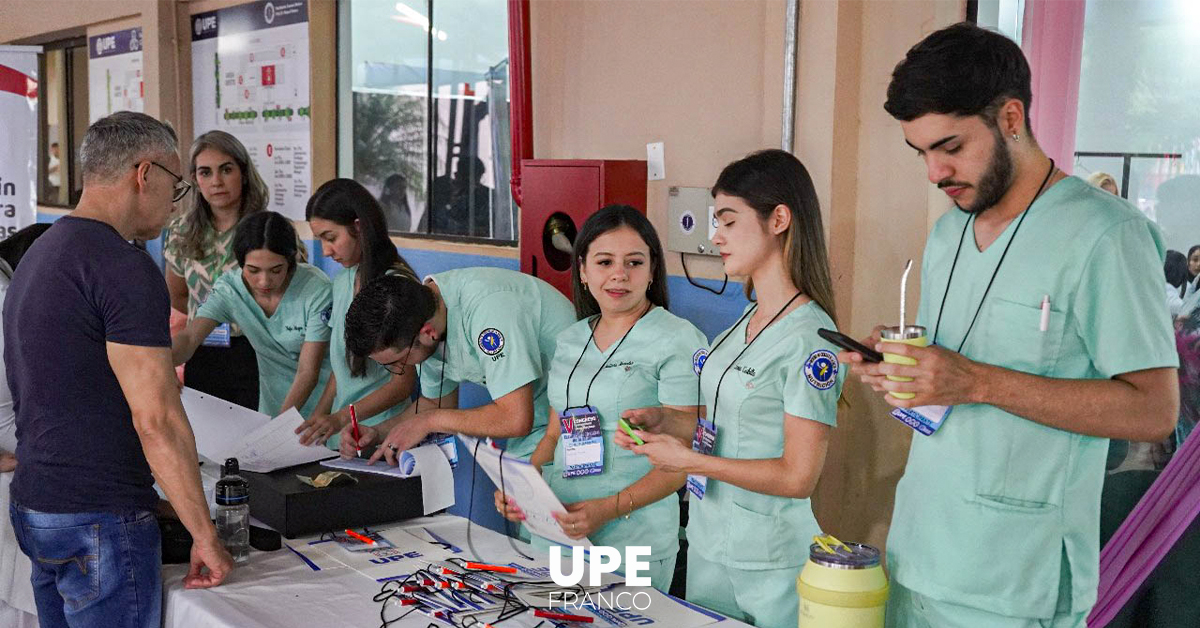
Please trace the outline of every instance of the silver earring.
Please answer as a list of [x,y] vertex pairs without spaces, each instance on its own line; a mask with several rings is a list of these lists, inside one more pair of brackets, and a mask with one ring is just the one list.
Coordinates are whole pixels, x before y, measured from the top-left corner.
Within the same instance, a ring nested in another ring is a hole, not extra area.
[[1012,138],[1014,142],[1019,142],[1020,140],[1020,136],[1016,133],[1012,133]]

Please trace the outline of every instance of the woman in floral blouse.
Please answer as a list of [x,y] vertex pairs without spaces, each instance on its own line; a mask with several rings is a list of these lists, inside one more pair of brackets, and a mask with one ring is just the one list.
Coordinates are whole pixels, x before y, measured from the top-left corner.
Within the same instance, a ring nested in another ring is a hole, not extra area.
[[[236,225],[246,215],[267,209],[269,192],[243,144],[234,136],[222,131],[210,131],[197,138],[190,149],[190,172],[199,193],[193,195],[190,208],[169,224],[164,253],[167,269],[166,275],[173,308],[186,313],[190,322],[222,273],[238,266],[231,246]],[[254,350],[236,326],[223,325],[215,330],[187,363],[184,378],[185,385],[251,409],[258,408],[258,373]],[[300,261],[307,261],[302,243],[299,249]]]

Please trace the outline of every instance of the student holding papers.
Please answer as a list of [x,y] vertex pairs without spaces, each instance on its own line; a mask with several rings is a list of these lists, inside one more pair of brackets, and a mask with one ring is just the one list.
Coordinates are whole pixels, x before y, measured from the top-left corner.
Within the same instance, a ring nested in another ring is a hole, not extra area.
[[[596,546],[650,546],[650,583],[664,593],[671,585],[678,549],[679,503],[676,492],[685,482],[685,474],[654,469],[646,458],[615,446],[614,439],[623,410],[664,404],[695,417],[699,376],[693,362],[706,352],[707,338],[691,323],[669,312],[663,249],[655,231],[645,216],[629,206],[608,206],[587,219],[576,238],[572,277],[578,321],[558,335],[556,354],[550,370],[548,392],[551,409],[546,432],[530,459],[567,509],[555,515],[562,532],[571,539],[589,538]],[[525,515],[514,499],[495,492],[496,508],[510,520],[523,522]],[[533,544],[545,547],[550,541],[534,534]]]
[[314,266],[297,262],[297,237],[290,221],[279,213],[263,211],[251,214],[241,221],[234,236],[233,250],[241,272],[222,274],[188,326],[173,339],[172,356],[176,365],[186,362],[208,334],[221,323],[233,323],[242,329],[257,354],[259,378],[259,412],[273,416],[295,406],[306,417],[314,410],[318,396],[312,392],[329,377],[329,361],[326,354],[330,338],[329,321],[332,299],[330,280]]
[[[558,333],[575,321],[572,304],[546,282],[519,272],[493,268],[466,268],[435,274],[421,282],[410,276],[381,276],[362,287],[346,315],[346,345],[355,358],[372,361],[401,377],[420,368],[421,397],[418,404],[399,416],[374,426],[362,426],[358,446],[364,448],[381,442],[373,460],[385,456],[389,464],[396,464],[397,453],[414,447],[431,433],[457,433],[508,439],[507,452],[514,457],[528,457],[543,435],[547,415],[546,380]],[[478,408],[458,409],[458,386],[461,381],[485,385],[493,401]],[[356,447],[348,425],[342,432],[341,455],[353,458]]]
[[808,173],[795,157],[781,150],[763,150],[728,165],[712,188],[718,223],[714,239],[729,274],[747,278],[746,289],[756,297],[738,322],[717,337],[702,366],[701,383],[708,419],[656,407],[625,412],[626,418],[654,433],[641,435],[643,446],[618,433],[617,443],[645,456],[658,470],[688,473],[687,488],[693,493],[688,528],[687,600],[760,627],[794,628],[798,621],[797,578],[813,536],[821,532],[808,500],[818,483],[845,373],[837,361],[836,348],[817,336],[817,328],[833,328],[834,301],[818,201]]

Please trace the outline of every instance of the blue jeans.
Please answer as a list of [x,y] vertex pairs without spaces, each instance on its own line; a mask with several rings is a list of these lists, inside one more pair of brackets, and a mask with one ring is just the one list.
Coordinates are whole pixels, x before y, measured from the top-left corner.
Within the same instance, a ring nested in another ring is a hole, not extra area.
[[154,514],[148,511],[131,511],[124,513],[46,513],[23,508],[14,503],[10,507],[10,516],[20,548],[31,560],[33,566],[31,578],[41,628],[93,627],[116,628],[158,628],[161,624],[162,596],[160,531]]

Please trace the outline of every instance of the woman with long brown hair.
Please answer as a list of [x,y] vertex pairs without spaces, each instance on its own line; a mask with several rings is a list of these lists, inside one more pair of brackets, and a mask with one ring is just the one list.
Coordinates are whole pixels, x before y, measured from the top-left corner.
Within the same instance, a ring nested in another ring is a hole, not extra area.
[[635,445],[627,436],[617,434],[618,444],[645,455],[658,470],[688,473],[687,487],[693,493],[688,524],[687,600],[761,627],[792,628],[798,623],[797,578],[813,536],[821,532],[808,501],[819,480],[845,374],[837,361],[837,349],[818,336],[818,328],[834,328],[834,299],[818,201],[808,172],[794,156],[781,150],[763,150],[731,163],[723,170],[713,188],[717,226],[713,242],[719,248],[727,274],[746,278],[746,294],[755,298],[732,328],[718,335],[706,358],[701,360],[700,394],[708,416],[685,415],[664,406],[626,411],[624,417],[646,430],[645,445]]
[[[215,130],[200,135],[191,146],[189,171],[196,188],[187,210],[168,225],[164,248],[167,283],[173,309],[187,314],[190,323],[223,273],[237,267],[232,245],[236,225],[246,215],[267,209],[269,192],[243,144],[231,134]],[[235,325],[223,324],[207,337],[188,362],[184,377],[187,386],[251,409],[258,408],[259,401],[257,359],[252,347]],[[299,261],[305,261],[304,249],[301,245]]]

